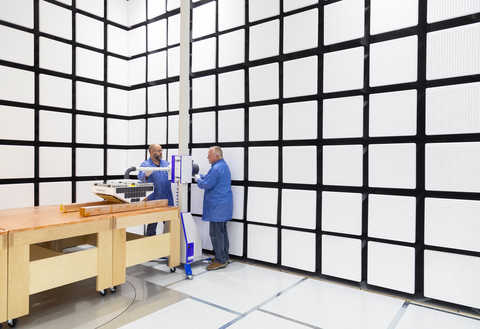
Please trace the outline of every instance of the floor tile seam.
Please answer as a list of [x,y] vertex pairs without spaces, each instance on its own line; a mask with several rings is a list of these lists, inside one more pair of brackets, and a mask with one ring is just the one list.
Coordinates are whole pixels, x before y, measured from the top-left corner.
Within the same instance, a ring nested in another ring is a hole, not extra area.
[[250,309],[246,312],[242,314],[241,314],[236,318],[225,324],[218,329],[222,329],[227,328],[240,320],[256,310],[258,310],[264,305],[268,303],[281,295],[291,289],[297,286],[301,283],[308,279],[308,277],[303,277],[293,284],[277,293],[273,296],[264,301]]
[[441,308],[437,308],[433,306],[426,305],[412,301],[408,301],[410,305],[414,305],[419,307],[426,308],[432,310],[437,311],[448,314],[462,317],[478,321],[480,321],[480,318],[478,317],[472,316],[465,314],[447,310]]
[[409,305],[410,305],[409,301],[404,301],[404,302],[393,318],[388,327],[388,329],[396,329],[402,318],[406,312]]
[[301,325],[306,326],[313,329],[322,329],[322,328],[308,323],[297,320],[293,318],[278,314],[277,313],[261,309],[258,309],[259,312],[262,312],[279,318],[293,322]]

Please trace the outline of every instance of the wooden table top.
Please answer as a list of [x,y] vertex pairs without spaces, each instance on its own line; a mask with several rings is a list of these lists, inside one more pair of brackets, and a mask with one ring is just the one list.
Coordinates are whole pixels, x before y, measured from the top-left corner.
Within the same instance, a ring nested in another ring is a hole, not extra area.
[[57,226],[81,223],[126,216],[145,214],[162,211],[169,211],[173,209],[178,209],[178,207],[170,207],[154,208],[142,210],[130,211],[120,213],[97,215],[96,216],[82,217],[79,212],[61,213],[59,205],[45,206],[20,208],[0,210],[0,235],[2,230],[6,233],[8,231],[22,231],[39,229],[53,226]]
[[112,214],[101,215],[88,217],[81,217],[79,212],[62,213],[58,205],[53,206],[43,206],[0,210],[0,228],[9,231],[16,231],[33,230],[53,226],[57,226],[71,224],[80,223],[112,218]]
[[135,215],[149,214],[152,213],[165,212],[180,209],[177,207],[170,206],[166,207],[153,208],[138,210],[130,211],[115,213],[111,214],[114,218],[118,218]]

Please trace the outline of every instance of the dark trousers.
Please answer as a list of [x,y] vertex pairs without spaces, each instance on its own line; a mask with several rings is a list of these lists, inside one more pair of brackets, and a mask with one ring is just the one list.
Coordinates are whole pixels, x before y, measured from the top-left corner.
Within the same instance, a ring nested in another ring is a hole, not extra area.
[[215,254],[215,260],[221,263],[226,263],[229,258],[229,242],[227,228],[227,222],[209,222],[209,232],[212,244]]
[[147,229],[146,236],[152,236],[156,235],[156,233],[157,223],[152,223],[147,225]]

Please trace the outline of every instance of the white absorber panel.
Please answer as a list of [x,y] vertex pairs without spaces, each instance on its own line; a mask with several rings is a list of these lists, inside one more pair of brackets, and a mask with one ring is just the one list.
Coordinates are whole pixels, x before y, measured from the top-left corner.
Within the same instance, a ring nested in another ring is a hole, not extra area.
[[219,105],[223,105],[240,103],[244,103],[244,70],[238,70],[230,72],[221,74],[218,75],[219,96]]
[[237,64],[245,62],[245,32],[243,29],[232,32],[220,35],[219,38],[219,65],[220,67]]
[[480,73],[480,61],[477,60],[480,56],[480,40],[478,36],[480,32],[480,23],[476,23],[438,31],[427,33],[427,79],[430,80],[460,76],[476,74]]
[[239,142],[244,141],[244,125],[238,123],[244,122],[244,109],[234,109],[232,110],[223,110],[218,112],[218,138],[219,142]]
[[277,228],[248,224],[248,235],[247,258],[253,259],[271,263],[277,263],[277,232]]
[[217,0],[218,12],[218,25],[219,31],[221,31],[240,26],[245,24],[245,0],[238,0],[234,1],[226,0]]
[[322,235],[322,274],[345,279],[360,282],[361,278],[361,239],[356,239],[346,238],[327,235]]
[[0,209],[18,208],[27,207],[34,207],[34,184],[32,183],[30,184],[4,184],[0,185]]
[[430,135],[443,134],[476,133],[480,132],[480,111],[477,110],[480,106],[480,82],[474,82],[476,83],[460,84],[431,88],[426,89],[426,134]]
[[389,92],[385,93],[371,94],[369,100],[369,136],[373,137],[388,136],[408,136],[416,134],[417,122],[417,90],[405,90],[407,91]]
[[243,235],[244,235],[243,231],[244,227],[243,223],[242,223],[230,221],[227,224],[227,229],[229,241],[229,254],[239,256],[243,256]]
[[289,146],[287,147],[283,147],[283,182],[286,183],[309,184],[317,184],[317,146]]
[[193,143],[215,143],[215,112],[205,112],[201,113],[192,113],[192,139]]
[[318,57],[316,56],[307,57],[284,62],[284,72],[283,76],[284,92],[284,97],[291,97],[313,95],[317,95],[317,73]]
[[424,258],[425,267],[424,272],[424,295],[427,297],[458,304],[476,308],[480,308],[480,301],[478,297],[480,294],[480,286],[478,283],[478,273],[480,273],[480,258],[471,256],[459,255],[449,253],[426,250]]
[[249,152],[248,165],[248,176],[250,181],[257,181],[278,182],[278,147],[250,147],[248,151]]
[[404,143],[406,144],[373,144],[369,145],[369,186],[374,187],[397,188],[402,188],[413,189],[416,185],[416,144]]
[[[372,0],[370,9],[371,13],[370,32],[372,34],[377,34],[418,25],[418,4],[419,0]],[[430,7],[432,0],[427,4]]]
[[249,0],[249,21],[251,22],[270,17],[278,15],[280,10],[280,0]]
[[363,145],[341,145],[339,146],[323,146],[323,184],[327,185],[361,186],[363,181]]
[[59,142],[68,143],[72,142],[72,115],[68,113],[57,112],[49,111],[44,111],[39,111],[40,123],[40,141]]
[[66,204],[71,203],[71,192],[72,186],[71,182],[53,182],[49,183],[39,183],[39,199],[40,206],[45,205],[51,205]]
[[87,148],[76,148],[76,173],[74,173],[78,176],[103,176],[103,168],[104,164],[103,153],[103,149]]
[[[255,141],[278,140],[278,124],[277,124],[279,116],[278,105],[265,105],[267,106],[249,107],[249,141]],[[273,123],[266,125],[266,122]]]
[[316,258],[316,238],[315,233],[301,232],[283,229],[281,231],[282,241],[281,252],[281,265],[310,272],[315,272]]
[[0,139],[19,140],[25,140],[34,141],[34,116],[35,112],[31,109],[6,106],[0,105],[0,122],[7,122],[8,119],[9,124],[4,126],[0,131]]
[[284,46],[284,52],[289,53],[318,47],[318,8],[306,11],[284,17],[284,26],[283,30],[284,34],[283,42]]
[[0,99],[19,102],[34,103],[34,73],[29,71],[7,67],[5,66],[0,66],[0,75],[3,79],[0,79]]
[[244,206],[244,187],[242,186],[231,186],[232,192],[233,202],[233,206],[232,219],[242,220],[244,211],[243,212]]
[[192,107],[197,108],[210,107],[215,105],[215,76],[213,75],[192,79]]
[[[216,38],[209,38],[198,41],[192,43],[192,72],[195,72],[207,70],[215,68],[216,58]],[[169,69],[169,76],[177,75],[179,74],[171,74]]]
[[237,147],[227,148],[223,148],[224,159],[227,163],[230,169],[231,175],[232,180],[244,180],[244,147]]
[[309,102],[289,103],[283,105],[283,140],[317,139],[317,126],[318,122],[317,111],[317,101],[307,101]]
[[212,34],[215,32],[216,18],[216,2],[210,2],[193,8],[192,21],[192,37],[197,38],[206,35]]
[[364,20],[365,14],[364,2],[356,0],[343,0],[328,5],[324,7],[325,14],[324,25],[324,39],[326,45],[332,44],[363,37],[365,28]]
[[248,190],[247,213],[247,220],[257,222],[272,224],[277,224],[278,189],[269,188],[249,187]]
[[317,192],[310,190],[302,190],[282,189],[281,219],[281,224],[285,226],[310,229],[315,229],[316,227]]
[[39,147],[39,169],[40,177],[67,177],[72,175],[72,148],[48,147]]
[[33,28],[33,0],[18,0],[16,1],[4,1],[0,2],[0,19],[5,21],[24,26],[29,28]]
[[428,23],[430,23],[448,19],[477,13],[480,11],[480,3],[476,0],[457,0],[453,1],[449,0],[429,0],[428,5],[427,19]]
[[162,113],[167,111],[167,84],[162,84],[164,85],[159,85],[148,87],[148,113],[151,114],[158,113]]
[[370,86],[376,86],[394,84],[413,82],[417,80],[417,62],[418,58],[417,54],[418,36],[412,36],[381,42],[370,44]]
[[425,201],[425,244],[435,246],[480,252],[480,242],[478,238],[478,232],[480,232],[480,201],[426,198]]
[[[2,50],[0,52],[0,59],[18,63],[28,65],[33,65],[34,45],[33,33],[26,32],[16,29],[4,26],[0,26],[0,41],[4,44],[8,44],[8,47],[2,47]],[[2,9],[3,2],[0,6]],[[1,13],[0,17],[2,17]]]
[[400,196],[373,194],[368,195],[368,236],[370,237],[407,242],[411,243],[415,242],[416,223],[416,201],[415,197]]
[[279,63],[273,63],[271,64],[257,66],[249,68],[249,83],[250,101],[258,101],[276,99],[279,97]]
[[411,247],[400,246],[374,242],[368,242],[368,269],[367,271],[368,283],[377,286],[413,294],[415,290],[415,249]]
[[354,96],[352,97],[347,97],[327,99],[323,100],[323,138],[344,138],[363,137],[363,117],[364,101],[363,96]]
[[[99,81],[103,81],[104,77],[104,57],[102,53],[88,50],[77,46],[76,51],[76,70],[77,75]],[[125,76],[123,74],[115,73],[111,72],[108,68],[108,74],[119,74],[119,77],[123,78]],[[127,81],[122,79],[121,81],[117,81],[117,83],[125,85]],[[125,63],[127,61],[122,61]]]
[[0,161],[0,179],[17,178],[34,178],[34,148],[30,146],[22,146],[4,145],[0,145],[0,157],[3,161]]
[[256,25],[250,27],[249,32],[249,59],[252,60],[274,56],[277,56],[279,53],[279,27],[280,29],[279,19]]
[[350,49],[332,52],[324,54],[324,64],[323,68],[324,78],[324,93],[346,90],[354,90],[363,88],[364,74],[364,47],[358,47]]
[[362,231],[362,194],[358,193],[322,192],[322,231],[326,231],[356,235],[361,235]]
[[442,143],[426,144],[425,149],[425,186],[427,190],[453,191],[462,192],[480,192],[480,177],[478,174],[478,155],[480,151],[480,143],[476,142],[469,142],[467,143]]

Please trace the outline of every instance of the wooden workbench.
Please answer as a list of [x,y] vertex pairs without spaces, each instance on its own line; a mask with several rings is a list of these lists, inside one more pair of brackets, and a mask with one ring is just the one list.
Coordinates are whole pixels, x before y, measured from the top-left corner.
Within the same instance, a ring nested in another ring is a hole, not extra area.
[[0,323],[1,323],[7,320],[7,284],[8,286],[7,277],[7,265],[8,253],[7,255],[8,237],[7,232],[0,229]]
[[[169,256],[168,265],[171,269],[180,265],[180,222],[179,209],[176,207],[164,207],[162,208],[148,209],[114,214],[113,228],[113,286],[124,283],[126,279],[126,268],[133,265],[140,264],[153,259]],[[142,225],[162,221],[168,222],[169,232],[167,233],[146,237],[126,232],[127,227]]]
[[[29,313],[29,295],[92,277],[97,277],[96,289],[99,291],[125,283],[127,267],[161,257],[169,257],[170,268],[180,265],[180,227],[179,210],[175,207],[165,207],[86,217],[81,217],[79,212],[61,213],[58,206],[40,206],[42,207],[0,210],[0,301],[0,322],[6,319],[12,320]],[[162,221],[169,222],[170,232],[150,237],[145,237],[125,232],[127,227]],[[88,243],[94,247],[70,253],[62,253],[64,249]]]
[[[8,295],[7,318],[14,319],[29,313],[29,295],[92,277],[97,277],[97,291],[112,287],[112,227],[113,219],[111,214],[89,217],[82,217],[77,213],[61,213],[58,206],[41,206],[43,207],[13,209],[0,211],[0,227],[8,232]],[[56,240],[80,237],[92,235],[96,238],[96,248],[89,249],[67,254],[46,247],[45,243]]]

